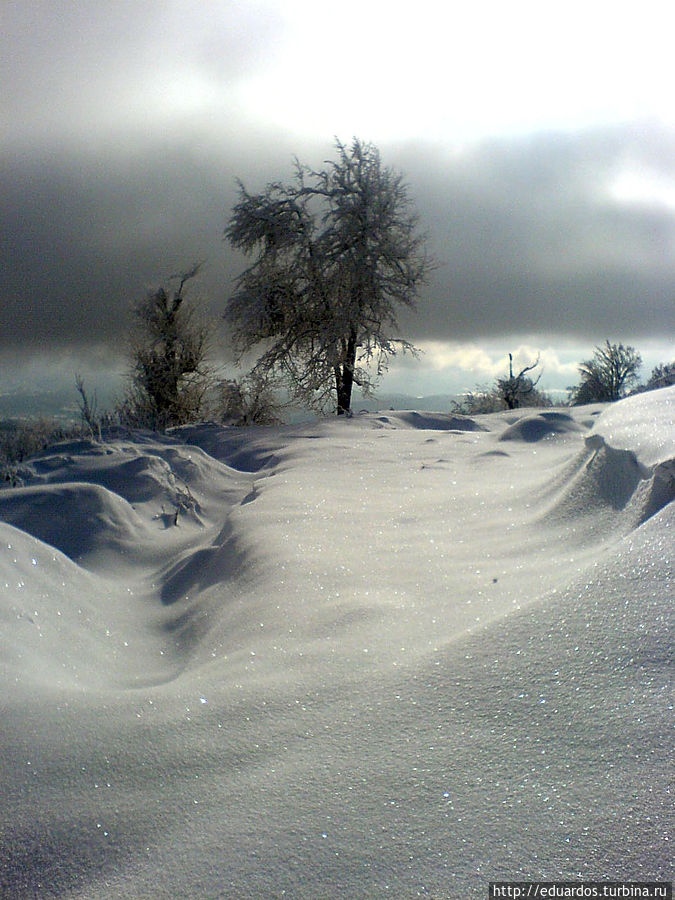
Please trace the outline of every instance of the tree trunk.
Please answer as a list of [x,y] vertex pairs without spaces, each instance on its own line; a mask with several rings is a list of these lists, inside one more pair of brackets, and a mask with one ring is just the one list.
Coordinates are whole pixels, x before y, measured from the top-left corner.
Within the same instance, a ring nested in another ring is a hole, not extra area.
[[345,359],[341,366],[336,367],[337,409],[337,415],[346,415],[350,413],[352,391],[353,387],[357,345],[357,334],[354,329],[350,333],[346,349]]

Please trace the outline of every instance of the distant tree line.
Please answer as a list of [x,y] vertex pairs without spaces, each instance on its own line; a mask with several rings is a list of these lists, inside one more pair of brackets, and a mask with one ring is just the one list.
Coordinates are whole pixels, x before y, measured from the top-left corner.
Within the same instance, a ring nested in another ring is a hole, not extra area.
[[579,365],[581,380],[578,386],[570,388],[570,402],[574,405],[581,405],[594,402],[615,402],[632,393],[638,393],[657,389],[675,384],[675,362],[660,364],[656,366],[645,384],[639,384],[638,373],[642,363],[641,355],[634,347],[621,344],[614,344],[607,340],[603,344],[595,347],[593,356]]
[[[634,347],[614,344],[607,340],[603,344],[595,347],[591,358],[580,363],[578,368],[581,378],[579,385],[568,388],[568,403],[573,406],[599,402],[614,402],[630,394],[653,390],[675,384],[675,362],[656,365],[645,384],[638,384],[638,373],[642,362],[641,357]],[[555,404],[549,395],[537,389],[541,373],[533,380],[530,375],[539,363],[539,358],[514,375],[512,354],[509,354],[509,374],[496,379],[492,386],[478,387],[464,395],[461,400],[453,402],[453,411],[467,415],[495,412],[522,407],[549,407]]]

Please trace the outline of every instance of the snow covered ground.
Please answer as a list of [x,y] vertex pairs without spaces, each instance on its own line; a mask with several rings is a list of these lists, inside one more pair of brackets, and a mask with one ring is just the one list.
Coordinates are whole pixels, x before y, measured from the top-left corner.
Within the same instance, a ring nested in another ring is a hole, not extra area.
[[138,434],[58,445],[25,468],[25,486],[0,492],[0,663],[3,681],[0,739],[0,897],[7,898],[308,898],[484,898],[489,880],[672,879],[673,777],[673,534],[675,518],[675,387],[612,405],[553,411],[525,410],[467,419],[432,413],[385,412],[277,429],[182,428],[166,436]]

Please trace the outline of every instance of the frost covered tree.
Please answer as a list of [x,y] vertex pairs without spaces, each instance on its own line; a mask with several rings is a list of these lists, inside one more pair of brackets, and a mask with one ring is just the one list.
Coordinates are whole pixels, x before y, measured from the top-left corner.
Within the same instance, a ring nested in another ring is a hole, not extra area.
[[193,421],[201,415],[207,393],[211,385],[211,375],[207,362],[208,328],[198,320],[195,307],[185,296],[186,285],[198,274],[200,267],[198,263],[187,272],[173,277],[178,286],[168,289],[162,286],[151,292],[134,306],[134,320],[131,339],[131,387],[118,409],[119,414],[127,423],[161,429]]
[[525,405],[531,407],[551,407],[553,403],[549,395],[536,388],[541,378],[541,373],[534,379],[529,375],[539,364],[539,355],[534,363],[524,366],[516,375],[513,370],[513,356],[509,352],[509,372],[507,376],[497,379],[492,386],[477,386],[474,390],[465,392],[461,399],[452,403],[453,412],[464,415],[472,415],[496,412],[506,409],[515,409]]
[[220,382],[217,387],[219,396],[217,405],[219,417],[224,423],[236,426],[260,425],[265,426],[282,424],[281,413],[283,404],[271,385],[258,373],[252,373],[241,379],[227,379]]
[[270,183],[261,194],[251,194],[240,184],[240,196],[224,234],[231,244],[252,258],[252,264],[238,277],[234,294],[228,302],[225,313],[234,345],[241,356],[255,351],[260,353],[253,371],[264,376],[283,376],[296,400],[322,409],[332,400],[338,414],[349,413],[354,383],[367,393],[384,369],[388,358],[399,350],[413,350],[411,345],[397,336],[397,307],[414,307],[417,290],[430,267],[403,177],[381,163],[378,149],[355,138],[349,147],[337,141],[337,159],[318,172],[296,162],[295,179],[290,183]]
[[582,383],[572,390],[572,401],[576,406],[593,402],[613,402],[622,398],[637,381],[637,374],[642,362],[640,354],[631,346],[620,344],[613,344],[607,339],[604,345],[595,347],[593,358],[582,362],[579,367]]
[[530,396],[536,394],[535,389],[541,377],[541,372],[534,381],[527,373],[532,372],[539,364],[539,355],[534,363],[523,367],[518,374],[514,374],[513,367],[513,356],[509,352],[509,376],[497,380],[497,392],[507,409],[515,409],[527,402]]
[[670,386],[675,384],[675,362],[660,364],[653,368],[652,372],[649,379],[644,387],[644,390],[653,390]]

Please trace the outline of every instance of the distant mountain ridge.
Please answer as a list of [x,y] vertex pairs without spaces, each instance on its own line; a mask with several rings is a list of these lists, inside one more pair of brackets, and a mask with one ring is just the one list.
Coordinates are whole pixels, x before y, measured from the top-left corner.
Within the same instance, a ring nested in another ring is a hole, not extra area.
[[382,409],[411,409],[433,411],[448,411],[451,407],[453,402],[460,396],[456,394],[439,394],[416,396],[399,393],[381,393],[368,400],[357,398],[352,404],[354,413],[363,410],[374,411]]
[[[74,386],[70,389],[48,391],[30,390],[13,391],[0,394],[0,419],[33,418],[43,416],[64,421],[79,421],[78,402]],[[417,396],[392,392],[382,392],[370,398],[356,397],[351,407],[355,413],[365,410],[369,412],[388,409],[419,410],[444,412],[451,410],[453,401],[458,399],[458,394],[436,394],[425,396]],[[102,411],[111,407],[114,403],[114,396],[112,390],[107,398],[102,391],[98,393],[99,407]],[[295,421],[299,418],[313,418],[312,414],[303,409],[292,412],[288,417],[289,421]]]

